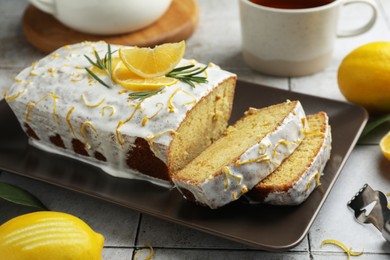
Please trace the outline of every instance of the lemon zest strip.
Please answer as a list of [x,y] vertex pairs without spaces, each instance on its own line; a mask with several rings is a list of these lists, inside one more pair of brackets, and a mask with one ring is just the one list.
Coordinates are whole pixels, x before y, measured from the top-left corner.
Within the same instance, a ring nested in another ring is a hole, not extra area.
[[179,88],[175,90],[169,98],[168,101],[168,109],[170,113],[174,112],[175,110],[175,106],[171,103],[174,101],[172,101],[174,97],[177,93],[181,91],[182,92],[192,98],[193,100],[190,101],[183,104],[184,106],[196,103],[197,101],[197,99],[190,93],[186,91],[181,88]]
[[111,109],[110,117],[114,115],[115,111],[115,108],[113,106],[109,105],[102,107],[102,116],[104,116],[104,113],[105,109],[109,109],[107,108]]
[[105,100],[105,98],[102,99],[102,100],[95,104],[88,104],[88,103],[86,99],[84,94],[82,94],[82,98],[84,105],[90,108],[95,108],[101,105]]
[[259,145],[258,154],[262,156],[266,155],[267,150],[271,145],[271,143],[269,143],[265,144],[260,142]]
[[56,58],[60,57],[60,54],[56,52],[54,53],[50,56],[52,59],[56,59]]
[[27,107],[25,116],[25,120],[28,122],[31,120],[30,115],[31,109],[35,107],[36,104],[32,102],[31,102],[27,104]]
[[54,77],[55,75],[56,69],[54,68],[50,68],[49,67],[48,72],[50,72],[51,77]]
[[180,91],[181,91],[181,88],[179,88],[175,90],[171,95],[168,100],[168,109],[170,113],[174,112],[175,110],[175,108],[173,104],[172,105],[172,100],[175,95]]
[[116,128],[116,138],[118,142],[121,146],[124,144],[123,136],[120,131],[119,128],[123,126],[125,124],[132,120],[132,119],[137,111],[138,110],[141,108],[141,105],[143,101],[142,101],[137,104],[138,105],[130,104],[131,107],[134,107],[134,109],[130,116],[124,121],[120,120],[117,125]]
[[147,122],[157,116],[163,108],[164,106],[164,104],[160,102],[156,104],[156,108],[159,104],[160,108],[160,109],[154,114],[150,117],[145,116],[142,121],[142,126],[145,126]]
[[124,143],[123,137],[119,129],[124,123],[122,120],[120,120],[117,125],[116,128],[116,138],[119,144],[122,146]]
[[190,93],[184,90],[182,90],[182,92],[191,97],[193,100],[185,103],[183,104],[184,106],[192,104],[195,104],[197,101],[197,99]]
[[165,131],[161,133],[159,133],[155,135],[150,135],[146,137],[149,144],[149,145],[156,154],[157,152],[157,151],[153,144],[153,141],[158,138],[168,133],[172,134],[170,135],[174,135],[179,134],[175,131],[170,129],[170,130]]
[[287,141],[283,139],[279,141],[275,146],[273,150],[273,157],[275,158],[277,155],[277,151],[278,147],[282,144],[286,146],[290,146],[291,144],[291,142]]
[[78,82],[82,80],[82,78],[79,79],[75,78],[71,78],[71,81],[74,82]]
[[16,99],[24,93],[26,92],[26,89],[22,90],[13,95],[9,96],[7,96],[7,92],[5,92],[4,97],[7,102],[10,102]]
[[358,256],[362,255],[364,251],[358,252],[356,252],[352,251],[352,248],[348,248],[346,245],[339,241],[334,239],[327,239],[322,241],[320,246],[322,247],[323,245],[328,244],[332,244],[337,246],[344,250],[347,254],[348,260],[349,260],[351,255],[354,256]]
[[66,121],[68,124],[71,130],[74,137],[76,137],[75,131],[71,123],[70,118],[71,115],[75,108],[73,105],[72,107],[68,112],[66,116]]
[[306,119],[306,117],[302,117],[301,120],[302,126],[303,124],[303,129],[308,129],[307,117]]
[[121,90],[116,93],[120,94],[123,94],[129,92],[129,90],[125,89]]
[[313,179],[315,178],[316,180],[316,187],[320,186],[321,184],[320,180],[321,174],[322,173],[318,172],[317,173],[311,176],[306,186],[305,192],[306,191],[308,191],[311,185]]
[[53,99],[53,117],[57,124],[58,124],[58,117],[56,113],[56,99],[61,98],[53,93],[50,93],[45,96],[44,96],[36,102],[30,102],[27,106],[27,108],[25,118],[26,121],[30,121],[30,115],[31,109],[36,107],[37,103],[38,104],[47,98],[50,97]]
[[237,196],[237,193],[236,192],[232,192],[232,199],[235,200],[239,199],[239,198],[247,192],[248,192],[248,188],[244,185],[241,190],[241,191]]
[[[144,246],[149,248],[150,250],[150,251],[149,255],[144,258],[144,260],[151,260],[154,256],[154,251],[153,247],[149,244],[145,244]],[[134,259],[137,259],[138,255],[144,250],[140,249],[134,256]]]
[[266,162],[270,161],[270,159],[268,155],[269,154],[263,154],[258,157],[253,159],[250,159],[245,161],[241,161],[237,160],[235,163],[235,166],[238,166],[246,164],[255,163],[259,163]]
[[82,79],[82,74],[78,73],[71,73],[70,75],[72,83],[73,82],[77,82],[82,80],[83,78]]
[[[130,118],[128,118],[124,121],[124,125],[125,124],[132,120],[132,119],[137,111],[138,110],[141,108],[141,105],[143,101],[140,101],[135,107],[132,113],[129,117]],[[134,106],[133,104],[130,105]]]
[[232,192],[232,200],[237,200],[238,198],[237,193],[236,192]]
[[58,125],[59,122],[58,117],[56,111],[57,98],[58,99],[60,97],[56,95],[53,93],[48,94],[53,98],[53,115],[54,119]]
[[229,186],[229,177],[237,181],[240,186],[242,182],[242,177],[240,176],[235,175],[230,171],[229,167],[226,166],[222,168],[222,172],[224,175],[225,190],[227,190]]

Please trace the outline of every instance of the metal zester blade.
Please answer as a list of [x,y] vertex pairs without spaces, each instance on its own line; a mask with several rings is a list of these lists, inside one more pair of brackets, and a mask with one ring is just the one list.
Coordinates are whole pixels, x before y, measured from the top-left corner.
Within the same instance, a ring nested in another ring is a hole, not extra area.
[[[374,190],[366,183],[351,200],[347,204],[354,212],[355,217],[357,221],[363,224],[370,223],[374,225],[382,234],[387,241],[390,242],[390,209],[388,208],[388,204],[387,199],[384,193]],[[367,209],[372,207],[372,210],[367,214]]]

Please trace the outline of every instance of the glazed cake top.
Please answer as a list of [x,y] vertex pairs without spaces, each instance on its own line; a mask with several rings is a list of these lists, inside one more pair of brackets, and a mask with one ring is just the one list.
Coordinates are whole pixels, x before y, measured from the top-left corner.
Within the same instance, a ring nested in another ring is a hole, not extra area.
[[[63,47],[31,65],[18,74],[15,78],[15,82],[5,94],[6,102],[18,102],[26,104],[24,120],[29,121],[34,120],[34,112],[41,111],[53,114],[52,119],[55,123],[68,127],[73,134],[81,136],[80,127],[72,126],[71,122],[84,123],[86,128],[102,129],[107,132],[115,133],[116,139],[120,145],[123,140],[123,135],[139,137],[167,146],[171,140],[171,136],[185,117],[187,112],[203,97],[226,79],[235,75],[226,71],[221,70],[218,66],[211,64],[201,76],[206,76],[208,82],[196,84],[194,88],[187,84],[180,81],[172,86],[168,86],[161,92],[141,101],[129,98],[128,94],[132,92],[111,81],[110,77],[106,75],[98,75],[102,80],[112,85],[109,89],[90,76],[85,69],[92,66],[84,56],[86,55],[95,61],[94,54],[95,49],[102,58],[107,53],[107,44],[103,42],[85,42]],[[193,60],[182,60],[177,66],[183,66],[193,64],[200,67],[206,66]],[[111,46],[112,51],[116,50],[122,46]],[[118,56],[117,51],[112,57]]]

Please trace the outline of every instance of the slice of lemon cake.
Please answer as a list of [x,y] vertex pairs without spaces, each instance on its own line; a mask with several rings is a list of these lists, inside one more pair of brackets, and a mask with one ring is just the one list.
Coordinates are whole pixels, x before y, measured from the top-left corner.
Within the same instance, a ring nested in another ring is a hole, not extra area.
[[173,181],[176,186],[183,194],[188,199],[213,208],[217,208],[237,199],[278,167],[285,158],[290,155],[303,139],[305,130],[305,114],[299,101],[287,102],[260,109],[250,108],[245,114],[234,126],[230,126],[224,135],[210,146],[181,170],[173,175]]
[[144,179],[167,186],[171,186],[171,174],[182,167],[220,136],[226,129],[231,112],[236,79],[235,75],[221,69],[213,64],[205,65],[193,60],[182,59],[184,42],[171,46],[161,47],[158,52],[148,48],[135,52],[138,61],[149,62],[148,56],[161,66],[161,62],[155,60],[158,55],[171,58],[170,49],[178,49],[177,64],[163,65],[169,69],[174,68],[169,74],[159,75],[156,68],[151,72],[144,73],[148,78],[136,75],[134,71],[145,69],[145,66],[132,71],[127,67],[132,59],[125,56],[132,52],[127,49],[142,49],[125,46],[111,46],[103,42],[84,42],[63,47],[33,64],[17,75],[14,83],[4,96],[33,145],[50,152],[72,157],[97,166],[112,175],[119,177]]
[[276,205],[296,205],[302,203],[320,183],[320,177],[326,163],[330,157],[331,145],[331,130],[326,113],[322,112],[317,114],[308,116],[307,119],[310,130],[307,132],[306,136],[298,148],[284,161],[282,165],[266,178],[256,185],[247,195],[252,200],[263,202]]

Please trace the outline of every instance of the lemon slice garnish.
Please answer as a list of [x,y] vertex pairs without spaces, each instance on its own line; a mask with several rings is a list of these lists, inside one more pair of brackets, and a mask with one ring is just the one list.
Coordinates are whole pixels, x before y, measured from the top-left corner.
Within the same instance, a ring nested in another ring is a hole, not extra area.
[[139,76],[145,78],[149,78],[160,77],[165,75],[176,67],[176,66],[181,60],[184,54],[185,50],[185,41],[180,41],[182,42],[164,44],[157,46],[154,48],[140,48],[136,47],[132,48],[123,48],[119,49],[119,55],[122,61],[127,68],[134,73]]
[[390,160],[390,132],[388,132],[381,140],[379,146],[380,144],[380,148],[384,156],[389,160]]
[[134,91],[149,91],[156,90],[164,86],[169,86],[174,84],[178,82],[178,80],[173,78],[165,77],[143,78],[134,73],[125,66],[122,62],[118,62],[115,67],[112,74],[112,78],[114,81],[116,83],[127,89]]

